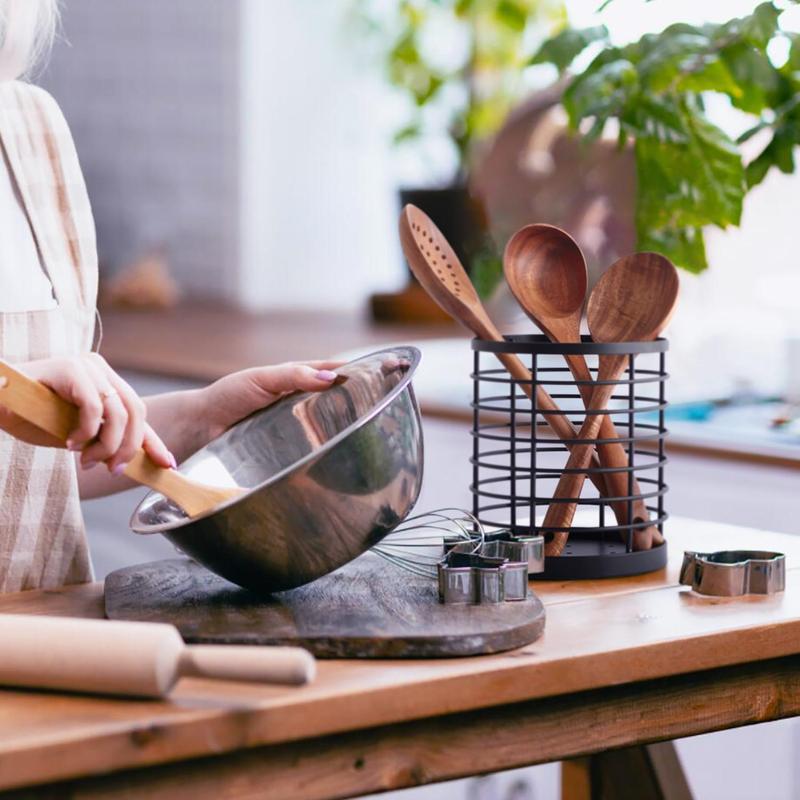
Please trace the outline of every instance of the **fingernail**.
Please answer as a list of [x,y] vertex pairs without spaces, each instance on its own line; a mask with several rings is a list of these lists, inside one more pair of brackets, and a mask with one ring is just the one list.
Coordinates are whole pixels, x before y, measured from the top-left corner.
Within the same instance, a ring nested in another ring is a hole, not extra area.
[[88,470],[93,468],[97,466],[98,462],[93,460],[91,460],[86,462],[82,463],[82,467],[84,470]]
[[80,450],[80,445],[73,440],[69,439],[65,442],[67,449],[74,452]]
[[177,469],[177,462],[175,457],[173,453],[169,453],[169,460],[170,464],[173,469]]
[[319,370],[316,374],[316,378],[323,381],[330,382],[334,381],[337,377],[337,373],[329,370]]
[[112,475],[119,476],[123,475],[125,470],[128,465],[126,461],[115,466],[112,470]]

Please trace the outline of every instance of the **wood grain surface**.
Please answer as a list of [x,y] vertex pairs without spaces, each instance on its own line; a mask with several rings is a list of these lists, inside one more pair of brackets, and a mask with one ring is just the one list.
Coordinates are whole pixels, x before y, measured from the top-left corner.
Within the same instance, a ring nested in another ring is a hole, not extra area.
[[[322,661],[314,685],[292,689],[185,679],[167,702],[129,701],[16,691],[0,691],[0,790],[213,756],[222,769],[221,755],[259,747],[261,770],[277,769],[286,781],[305,775],[309,788],[295,797],[344,797],[359,793],[367,774],[394,786],[542,761],[798,714],[797,669],[800,637],[800,541],[797,537],[713,523],[669,520],[670,566],[660,573],[639,578],[535,585],[549,615],[545,633],[536,643],[505,654],[461,659],[413,661]],[[677,585],[676,573],[684,549],[707,550],[753,546],[787,553],[787,591],[782,596],[735,599],[702,598]],[[0,598],[0,612],[102,616],[102,586],[96,584],[61,590],[31,592]],[[382,741],[371,729],[388,726],[400,736],[408,722],[407,737],[383,773],[380,761],[370,770],[336,773],[336,761],[354,753],[348,731],[365,746]],[[321,770],[335,783],[323,792],[316,783],[323,778],[298,767],[325,736],[343,745]],[[460,762],[437,756],[451,740],[438,734],[450,730],[456,751],[465,756]],[[440,750],[419,739],[430,723]],[[492,749],[485,747],[490,729],[503,738]],[[416,773],[408,751],[422,759],[422,773]],[[445,728],[452,714],[465,714],[460,724]],[[496,722],[481,730],[484,712]],[[396,777],[409,764],[412,775]],[[229,757],[247,761],[248,752]],[[474,727],[464,725],[474,712]]]
[[[617,748],[662,741],[748,724],[754,724],[800,714],[800,664],[795,657],[713,671],[518,704],[510,708],[492,708],[272,746],[240,749],[233,753],[106,775],[60,783],[46,789],[45,800],[206,800],[261,800],[265,797],[296,800],[335,800],[599,753],[619,754]],[[29,791],[11,792],[2,800],[32,800]],[[640,800],[644,793],[622,795]]]
[[110,619],[161,622],[175,625],[187,642],[292,645],[304,647],[320,658],[430,658],[489,654],[521,647],[536,640],[545,628],[545,612],[540,600],[531,593],[526,601],[484,605],[442,605],[438,600],[436,579],[409,573],[369,552],[337,571],[303,587],[264,598],[240,588],[187,559],[159,561],[119,570],[105,580],[105,613]]

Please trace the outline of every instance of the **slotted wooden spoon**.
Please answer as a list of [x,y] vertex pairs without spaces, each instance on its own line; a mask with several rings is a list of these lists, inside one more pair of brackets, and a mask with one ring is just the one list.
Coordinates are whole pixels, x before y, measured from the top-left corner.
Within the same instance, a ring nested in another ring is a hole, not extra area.
[[[78,425],[78,409],[43,384],[30,378],[4,362],[0,361],[0,404],[32,424],[63,442]],[[126,466],[124,473],[128,477],[161,493],[177,504],[189,517],[195,517],[211,511],[221,504],[244,494],[244,490],[237,488],[219,488],[197,483],[175,470],[165,469],[154,464],[141,448]]]
[[[399,229],[402,248],[413,274],[428,293],[447,313],[481,339],[503,342],[503,338],[488,315],[463,267],[452,248],[437,227],[424,212],[410,204],[405,206],[400,216]],[[536,405],[555,434],[569,447],[578,432],[542,386],[536,387]],[[533,398],[531,373],[516,355],[508,353],[496,353],[497,357],[529,398]],[[593,475],[592,479],[601,494],[607,494],[605,485],[600,475]],[[596,455],[590,452],[590,457],[599,465]]]
[[[674,314],[678,295],[679,281],[676,269],[669,260],[656,253],[638,253],[618,260],[604,274],[591,293],[587,313],[589,329],[596,342],[630,342],[655,340]],[[571,524],[586,474],[594,448],[590,443],[573,447],[554,494],[554,500],[549,507],[543,523],[544,528],[568,528]],[[616,387],[613,382],[618,381],[629,361],[627,355],[600,355],[596,385],[592,392],[589,408],[595,410],[605,409]],[[588,414],[578,435],[580,439],[596,439],[604,414]],[[552,556],[560,555],[568,539],[568,531],[555,531],[552,541],[546,546],[546,554]]]
[[[550,340],[560,343],[581,343],[580,326],[588,282],[586,262],[581,249],[571,236],[557,227],[545,224],[532,224],[522,228],[509,240],[504,253],[504,273],[512,293],[528,316]],[[601,465],[611,471],[604,474],[608,497],[623,497],[629,494],[628,476],[624,469],[628,464],[628,454],[618,441],[596,446]],[[582,354],[565,354],[564,358],[575,380],[581,382],[578,386],[584,405],[590,407],[592,392],[592,376]],[[634,550],[647,549],[663,541],[660,531],[653,525],[634,532]],[[599,437],[603,439],[619,439],[610,415],[601,416]],[[650,517],[644,499],[633,502],[633,522],[646,522]],[[612,504],[615,515],[620,524],[628,523],[628,505],[623,502]],[[634,477],[632,488],[634,496],[642,493]]]

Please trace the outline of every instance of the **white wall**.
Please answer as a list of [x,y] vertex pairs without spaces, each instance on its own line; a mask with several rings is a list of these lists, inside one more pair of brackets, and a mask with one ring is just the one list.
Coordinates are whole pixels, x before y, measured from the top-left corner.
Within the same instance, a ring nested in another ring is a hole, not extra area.
[[102,262],[112,271],[152,247],[166,246],[177,279],[188,293],[233,300],[251,308],[314,307],[354,309],[363,306],[370,291],[395,287],[404,280],[395,228],[395,192],[388,171],[388,124],[382,121],[386,100],[377,76],[366,77],[342,22],[349,0],[65,0],[63,12],[64,35],[41,82],[58,98],[72,127],[95,209]]
[[396,232],[396,202],[387,157],[389,132],[384,111],[388,101],[376,77],[363,74],[342,21],[347,1],[325,2],[318,0],[242,0],[242,263],[238,295],[250,308],[283,307],[362,308],[368,292],[401,284],[403,278]]
[[56,96],[73,130],[96,216],[101,262],[111,271],[150,248],[165,246],[178,279],[189,292],[232,298],[238,254],[235,221],[238,216],[237,164],[238,138],[238,3],[211,0],[68,0],[63,5],[63,33],[41,83]]

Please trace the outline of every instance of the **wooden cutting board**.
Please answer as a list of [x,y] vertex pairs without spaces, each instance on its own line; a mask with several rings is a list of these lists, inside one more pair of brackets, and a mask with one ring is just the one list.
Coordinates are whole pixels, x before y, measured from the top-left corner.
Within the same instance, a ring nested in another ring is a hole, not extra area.
[[187,558],[161,561],[121,569],[108,576],[105,583],[105,611],[109,619],[173,623],[187,642],[218,643],[287,644],[303,646],[319,657],[342,658],[431,658],[487,654],[517,648],[536,640],[544,630],[545,612],[540,600],[531,593],[526,601],[477,606],[444,605],[438,602],[436,581],[404,571],[370,552],[338,570],[308,585],[273,595],[259,596],[222,579]]

